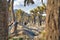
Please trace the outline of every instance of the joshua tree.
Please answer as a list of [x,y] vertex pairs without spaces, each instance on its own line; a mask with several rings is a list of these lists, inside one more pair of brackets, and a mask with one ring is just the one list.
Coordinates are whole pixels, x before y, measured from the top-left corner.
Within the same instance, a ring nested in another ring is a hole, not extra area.
[[32,10],[30,11],[32,15],[32,23],[33,21],[35,25],[36,22],[36,18],[35,20],[36,16],[35,10]]
[[[17,33],[17,26],[18,22],[16,22],[15,16],[13,8],[14,0],[9,0],[8,3],[9,14],[10,18],[9,16],[11,22],[13,23],[14,21],[15,22],[14,27],[15,25],[14,31],[16,35]],[[11,16],[12,16],[12,17],[11,18]],[[10,24],[11,24],[12,23],[10,23]],[[13,22],[12,22],[12,21],[13,21]]]

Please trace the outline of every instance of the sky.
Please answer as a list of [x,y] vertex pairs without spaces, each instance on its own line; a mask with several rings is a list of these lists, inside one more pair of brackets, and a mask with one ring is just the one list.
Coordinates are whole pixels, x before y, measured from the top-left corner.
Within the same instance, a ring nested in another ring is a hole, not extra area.
[[[14,3],[14,9],[20,9],[28,13],[29,13],[29,11],[37,7],[37,6],[41,6],[42,5],[41,0],[33,0],[35,4],[32,5],[31,3],[28,7],[28,5],[26,6],[24,6],[24,0],[15,0]],[[42,1],[46,4],[48,2],[45,0]]]

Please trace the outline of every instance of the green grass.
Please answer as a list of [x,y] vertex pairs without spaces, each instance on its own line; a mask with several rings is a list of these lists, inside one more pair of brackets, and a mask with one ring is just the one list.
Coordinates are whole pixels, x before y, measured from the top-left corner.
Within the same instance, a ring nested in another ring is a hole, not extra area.
[[19,38],[19,40],[23,40],[23,38]]
[[17,40],[17,38],[13,38],[13,40]]

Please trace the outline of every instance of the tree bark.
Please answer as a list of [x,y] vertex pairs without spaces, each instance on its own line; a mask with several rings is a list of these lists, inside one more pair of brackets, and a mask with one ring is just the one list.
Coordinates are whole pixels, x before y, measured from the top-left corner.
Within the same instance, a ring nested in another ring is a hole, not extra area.
[[[58,10],[59,12],[60,0],[48,0],[46,13],[47,14],[46,17],[46,40],[59,40],[59,31],[58,26],[59,28],[60,26],[59,22],[60,22],[59,20],[58,22],[59,17],[60,19],[59,14]],[[59,23],[59,26],[58,25]]]
[[8,40],[8,7],[7,0],[0,0],[0,40]]

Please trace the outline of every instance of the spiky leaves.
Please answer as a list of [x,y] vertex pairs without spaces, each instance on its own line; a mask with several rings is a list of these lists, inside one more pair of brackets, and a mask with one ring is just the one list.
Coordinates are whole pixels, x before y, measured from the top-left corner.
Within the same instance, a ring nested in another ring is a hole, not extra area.
[[24,0],[24,6],[31,4],[29,3],[34,4],[34,1],[32,0]]

